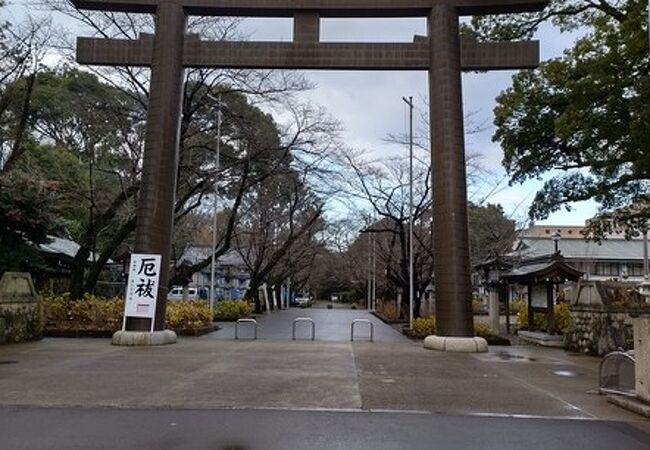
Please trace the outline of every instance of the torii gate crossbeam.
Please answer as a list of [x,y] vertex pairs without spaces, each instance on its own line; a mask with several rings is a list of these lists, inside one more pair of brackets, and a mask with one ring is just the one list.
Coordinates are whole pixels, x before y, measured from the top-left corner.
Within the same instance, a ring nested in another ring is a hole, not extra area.
[[[550,0],[72,0],[77,7],[86,9],[156,14],[156,35],[133,41],[105,40],[80,38],[78,44],[78,61],[90,64],[151,66],[152,71],[141,191],[138,201],[135,252],[161,254],[163,267],[169,267],[184,67],[204,67],[381,70],[427,70],[429,75],[433,198],[434,273],[436,300],[437,332],[438,336],[473,337],[467,207],[467,195],[461,81],[461,70],[479,70],[529,68],[539,64],[539,48],[536,42],[480,43],[462,39],[459,34],[459,16],[534,11],[543,9]],[[186,35],[187,15],[227,16],[294,17],[294,43],[225,42],[204,42]],[[426,17],[428,21],[428,39],[417,39],[412,43],[320,43],[320,17]],[[161,331],[164,326],[168,274],[162,270],[154,328]],[[127,330],[148,330],[150,325],[145,318],[127,321]]]

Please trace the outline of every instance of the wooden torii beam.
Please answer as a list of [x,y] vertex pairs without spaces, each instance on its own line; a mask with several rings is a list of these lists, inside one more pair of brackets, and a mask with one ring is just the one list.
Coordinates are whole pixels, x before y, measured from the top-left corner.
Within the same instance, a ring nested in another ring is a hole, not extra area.
[[[190,68],[280,69],[339,70],[429,70],[431,66],[429,42],[399,43],[331,43],[309,42],[209,42],[187,37],[184,44],[183,66]],[[539,62],[539,43],[535,41],[511,42],[478,42],[464,37],[461,41],[461,67],[463,71],[480,70],[506,70],[538,67]],[[125,40],[94,38],[77,38],[77,61],[82,64],[116,66],[152,66],[153,36],[149,35],[136,40]]]
[[155,13],[159,4],[170,3],[182,5],[189,15],[212,16],[273,17],[291,17],[297,12],[309,12],[318,11],[322,17],[427,17],[433,7],[441,5],[450,5],[456,8],[457,13],[462,16],[539,11],[549,3],[544,0],[72,0],[73,4],[81,9],[141,13]]
[[[533,68],[539,60],[539,48],[536,42],[481,43],[460,39],[458,16],[536,11],[544,8],[550,0],[71,0],[79,8],[97,10],[156,14],[155,36],[132,41],[85,39],[78,40],[78,61],[89,64],[151,66],[152,71],[141,190],[138,201],[135,252],[162,254],[162,267],[169,267],[178,153],[183,73],[184,67],[386,70],[428,70],[429,74],[433,196],[434,248],[434,275],[436,294],[437,334],[446,337],[473,337],[468,230],[466,173],[461,84],[461,71],[466,70]],[[320,43],[320,17],[428,17],[428,38],[411,43]],[[294,43],[251,42],[204,42],[186,35],[187,15],[269,17],[294,17]],[[161,275],[154,330],[164,328],[168,274],[164,270]],[[151,324],[145,319],[127,320],[127,330],[148,330]]]

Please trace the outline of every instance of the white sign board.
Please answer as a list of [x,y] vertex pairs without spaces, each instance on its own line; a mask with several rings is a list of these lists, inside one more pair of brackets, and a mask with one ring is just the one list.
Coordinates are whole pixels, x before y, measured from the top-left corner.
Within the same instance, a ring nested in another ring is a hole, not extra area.
[[152,318],[152,328],[155,313],[161,266],[161,256],[150,254],[132,254],[131,256],[125,306],[125,317],[129,317]]
[[538,308],[547,308],[548,304],[547,295],[547,286],[542,284],[534,284],[533,288],[531,300],[532,300],[532,306]]

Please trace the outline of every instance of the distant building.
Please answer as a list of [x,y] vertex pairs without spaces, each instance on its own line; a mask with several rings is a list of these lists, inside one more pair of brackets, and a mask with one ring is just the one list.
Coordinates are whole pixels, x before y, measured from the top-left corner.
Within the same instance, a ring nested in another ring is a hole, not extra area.
[[[250,274],[240,254],[236,250],[232,250],[218,258],[215,276],[215,299],[243,299],[250,283]],[[199,245],[195,244],[187,247],[177,262],[177,266],[188,265],[193,265],[210,257],[211,253],[211,245]],[[192,275],[191,285],[202,289],[209,294],[211,287],[211,266],[209,265]]]
[[557,247],[567,264],[584,273],[584,278],[598,281],[615,280],[637,282],[642,282],[644,278],[644,242],[642,238],[626,240],[623,234],[610,234],[602,242],[586,241],[583,233],[584,227],[574,226],[533,226],[521,232],[519,237],[515,242],[513,250],[509,257],[522,260],[538,258],[554,254],[557,240]]
[[[32,275],[39,290],[46,290],[52,292],[64,292],[69,289],[69,285],[72,266],[75,258],[80,248],[80,245],[69,239],[48,235],[49,242],[43,244],[39,244],[36,248],[44,264],[40,267],[32,270]],[[90,266],[99,256],[91,252],[86,262],[86,266]],[[109,259],[107,265],[113,264],[113,260]]]

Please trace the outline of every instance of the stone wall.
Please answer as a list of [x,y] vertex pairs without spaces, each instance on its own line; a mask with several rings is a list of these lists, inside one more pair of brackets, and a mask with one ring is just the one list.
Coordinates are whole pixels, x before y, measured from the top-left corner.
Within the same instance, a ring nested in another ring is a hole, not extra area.
[[632,318],[628,312],[620,310],[608,310],[604,308],[572,306],[569,330],[565,337],[565,346],[569,350],[587,354],[601,356],[621,348],[627,349],[631,348],[633,340]]
[[621,348],[625,350],[633,349],[633,316],[639,316],[650,312],[650,307],[639,293],[638,285],[634,283],[589,281],[580,281],[575,289],[575,295],[570,297],[571,301],[570,309],[571,315],[569,330],[565,338],[565,347],[569,350],[587,354],[601,356]]
[[0,343],[10,343],[42,339],[43,331],[42,307],[39,296],[36,291],[30,275],[26,273],[20,273],[6,272],[0,281],[0,318],[4,323],[4,327],[0,327]]

